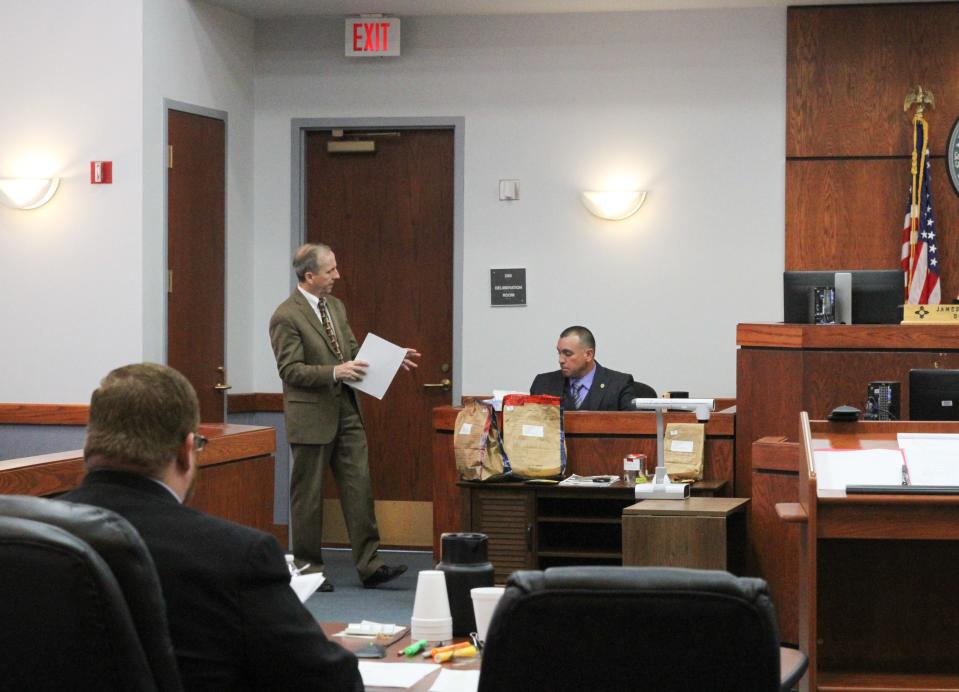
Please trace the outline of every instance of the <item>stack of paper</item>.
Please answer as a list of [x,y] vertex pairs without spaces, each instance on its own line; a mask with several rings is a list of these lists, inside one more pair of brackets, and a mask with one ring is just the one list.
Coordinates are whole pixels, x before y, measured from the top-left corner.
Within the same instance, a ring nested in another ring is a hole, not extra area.
[[814,451],[814,462],[817,479],[817,492],[820,497],[831,496],[845,496],[847,485],[902,485],[904,458],[902,451],[898,449],[859,449],[855,450],[830,449]]
[[906,459],[911,485],[926,486],[959,486],[959,435],[915,433],[900,433],[897,437]]

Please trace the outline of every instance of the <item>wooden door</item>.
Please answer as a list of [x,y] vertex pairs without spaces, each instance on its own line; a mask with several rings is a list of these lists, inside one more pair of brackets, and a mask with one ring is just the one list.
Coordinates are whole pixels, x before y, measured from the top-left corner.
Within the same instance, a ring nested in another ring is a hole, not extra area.
[[168,113],[168,229],[167,364],[184,374],[197,390],[203,422],[223,422],[225,417],[224,341],[225,173],[225,124],[223,120],[170,109]]
[[[333,248],[341,275],[333,293],[345,302],[352,328],[360,344],[370,331],[398,345],[416,347],[422,354],[419,368],[411,374],[401,370],[382,401],[360,394],[369,444],[374,497],[380,501],[431,501],[431,410],[436,406],[451,403],[451,391],[424,386],[452,378],[453,129],[407,130],[365,138],[375,141],[375,153],[330,153],[326,145],[332,138],[330,131],[308,132],[306,166],[306,240],[325,243]],[[390,532],[377,505],[384,539]]]

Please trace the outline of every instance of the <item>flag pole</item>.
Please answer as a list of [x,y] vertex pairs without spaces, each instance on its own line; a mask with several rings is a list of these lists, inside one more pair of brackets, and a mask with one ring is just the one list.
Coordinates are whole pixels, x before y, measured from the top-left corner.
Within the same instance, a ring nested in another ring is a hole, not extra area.
[[[913,142],[911,162],[911,187],[909,261],[905,281],[905,298],[908,303],[915,269],[915,256],[918,239],[919,208],[928,142],[928,125],[923,116],[925,105],[935,108],[935,99],[932,91],[924,90],[921,85],[917,85],[915,89],[906,96],[903,106],[903,111],[908,111],[912,106],[916,106],[916,111],[912,120],[913,126]],[[922,130],[921,152],[919,152],[920,142],[917,141],[917,135],[920,125]]]

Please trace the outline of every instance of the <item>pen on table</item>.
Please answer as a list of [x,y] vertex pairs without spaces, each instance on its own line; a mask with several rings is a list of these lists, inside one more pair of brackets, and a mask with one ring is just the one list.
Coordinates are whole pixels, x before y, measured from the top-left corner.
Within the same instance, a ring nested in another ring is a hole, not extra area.
[[902,477],[902,486],[908,486],[912,483],[910,483],[909,473],[907,465],[903,463],[901,471]]
[[407,647],[397,653],[398,656],[404,655],[408,656],[412,656],[421,651],[427,644],[427,640],[420,640]]
[[470,642],[462,642],[439,647],[434,647],[428,652],[424,651],[423,657],[431,657],[440,654],[453,651],[465,647],[470,646]]
[[612,482],[613,478],[606,476],[600,476],[592,478],[592,482],[597,483],[605,483]]

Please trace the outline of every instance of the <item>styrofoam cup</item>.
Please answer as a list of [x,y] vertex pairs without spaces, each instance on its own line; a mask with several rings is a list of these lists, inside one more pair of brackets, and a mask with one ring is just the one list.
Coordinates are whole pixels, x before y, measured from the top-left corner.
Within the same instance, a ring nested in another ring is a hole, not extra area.
[[471,593],[477,630],[477,637],[480,642],[485,641],[490,621],[498,603],[504,592],[504,587],[497,587],[478,587],[471,589]]
[[447,591],[445,573],[438,570],[424,570],[419,572],[411,622],[411,634],[414,640],[425,639],[429,641],[444,641],[452,639],[452,620]]

